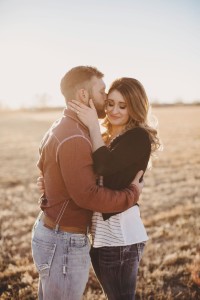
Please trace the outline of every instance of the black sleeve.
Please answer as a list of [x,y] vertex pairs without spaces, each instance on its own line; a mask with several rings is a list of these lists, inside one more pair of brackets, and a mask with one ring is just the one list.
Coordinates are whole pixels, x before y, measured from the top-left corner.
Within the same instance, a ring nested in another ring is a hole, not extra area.
[[111,150],[105,146],[103,146],[96,150],[93,154],[94,167],[95,171],[98,175],[102,175],[104,176],[111,175],[127,167],[131,164],[135,162],[137,163],[141,159],[149,153],[151,147],[149,137],[147,131],[141,128],[135,128],[128,131],[118,138],[119,142],[114,145]]

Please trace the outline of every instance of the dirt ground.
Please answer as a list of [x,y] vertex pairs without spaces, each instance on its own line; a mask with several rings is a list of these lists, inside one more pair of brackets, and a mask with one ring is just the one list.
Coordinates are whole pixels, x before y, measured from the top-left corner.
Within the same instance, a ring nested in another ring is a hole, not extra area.
[[[136,300],[164,300],[179,299],[183,300],[200,299],[200,106],[167,106],[165,107],[154,107],[153,112],[159,120],[159,131],[164,147],[157,159],[153,161],[153,168],[146,173],[144,190],[140,204],[142,218],[146,227],[149,237],[139,271]],[[36,187],[36,180],[38,173],[36,166],[38,155],[38,147],[40,140],[52,121],[59,117],[61,112],[0,112],[0,119],[0,266],[0,299],[26,299],[30,300],[37,299],[37,292],[38,276],[32,261],[30,245],[32,226],[39,211],[38,204],[39,193]],[[91,268],[89,280],[83,298],[85,300],[104,300],[105,298]]]

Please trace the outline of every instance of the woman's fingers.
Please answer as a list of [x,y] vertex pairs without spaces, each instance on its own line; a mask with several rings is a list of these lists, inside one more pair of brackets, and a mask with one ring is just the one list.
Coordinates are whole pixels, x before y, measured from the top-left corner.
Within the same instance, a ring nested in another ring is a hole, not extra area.
[[80,112],[80,107],[79,107],[76,105],[72,103],[68,103],[68,108],[75,112],[77,114],[81,113]]
[[68,102],[67,107],[73,110],[77,109],[76,108],[76,105],[71,102]]
[[76,112],[76,113],[81,112],[83,112],[87,110],[89,108],[86,106],[81,106],[77,104],[72,102],[71,100],[69,103],[68,101],[68,108],[69,108]]
[[44,178],[42,177],[38,177],[37,180],[37,186],[39,190],[39,191],[43,193],[44,191]]
[[44,178],[41,176],[37,178],[37,184],[40,184],[38,183],[44,182]]
[[95,107],[92,99],[90,99],[89,102],[90,108],[91,108],[95,110],[97,109]]
[[76,105],[76,106],[81,108],[84,109],[85,108],[86,109],[89,107],[79,101],[75,100],[71,100],[70,103],[72,103]]

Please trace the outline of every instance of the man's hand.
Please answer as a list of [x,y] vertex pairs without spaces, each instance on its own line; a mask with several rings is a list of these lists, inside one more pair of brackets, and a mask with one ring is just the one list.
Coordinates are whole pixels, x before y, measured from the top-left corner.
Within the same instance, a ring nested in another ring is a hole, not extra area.
[[141,170],[136,174],[136,175],[134,179],[131,184],[135,185],[138,189],[139,193],[139,195],[140,195],[144,186],[144,182],[143,179],[140,183],[140,180],[144,172]]

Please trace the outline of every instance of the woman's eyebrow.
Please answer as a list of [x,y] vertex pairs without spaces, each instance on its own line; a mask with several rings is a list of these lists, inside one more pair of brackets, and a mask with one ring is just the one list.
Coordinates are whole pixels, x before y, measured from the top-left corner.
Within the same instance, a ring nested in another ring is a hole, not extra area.
[[[126,106],[126,102],[124,100],[123,102],[121,101],[117,102],[120,104],[125,104]],[[111,101],[115,102],[116,101],[110,98],[108,98],[107,101]]]

